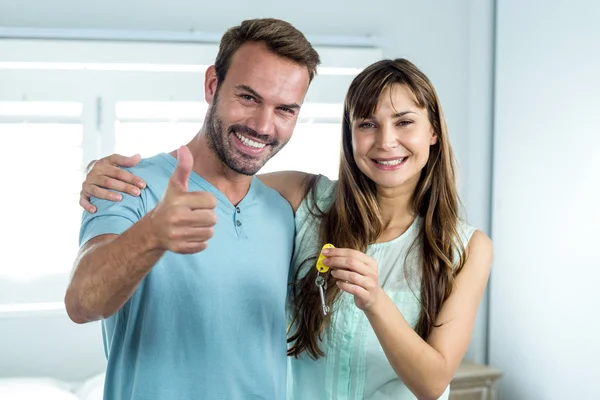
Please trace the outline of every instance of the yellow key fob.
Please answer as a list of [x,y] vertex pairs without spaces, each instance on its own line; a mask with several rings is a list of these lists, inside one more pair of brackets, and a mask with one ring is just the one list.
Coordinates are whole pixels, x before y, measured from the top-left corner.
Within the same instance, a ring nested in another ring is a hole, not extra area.
[[[322,262],[325,257],[321,252],[317,261],[316,266],[317,270],[321,273],[326,273],[329,269],[330,268],[322,263]],[[329,244],[325,244],[322,248],[322,250],[328,248],[334,248],[334,246],[333,245],[328,243]]]

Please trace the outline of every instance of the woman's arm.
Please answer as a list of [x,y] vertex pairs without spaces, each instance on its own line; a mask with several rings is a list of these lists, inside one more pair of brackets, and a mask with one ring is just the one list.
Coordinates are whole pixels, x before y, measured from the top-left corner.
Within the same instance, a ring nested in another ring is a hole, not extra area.
[[306,190],[311,179],[314,175],[303,172],[295,171],[281,171],[257,175],[258,178],[266,185],[279,192],[290,204],[295,212],[300,205],[306,194]]
[[467,247],[467,261],[456,278],[454,290],[443,305],[435,324],[441,326],[433,328],[427,341],[423,340],[406,321],[397,307],[378,284],[377,264],[374,260],[362,253],[355,255],[354,250],[342,249],[330,249],[325,264],[331,266],[333,276],[339,280],[337,284],[343,290],[354,295],[357,306],[365,312],[392,367],[408,388],[420,399],[436,399],[440,397],[453,377],[469,345],[478,308],[486,286],[491,269],[493,248],[490,239],[480,231],[475,231]]
[[451,295],[445,302],[435,324],[442,325],[433,329],[426,343],[408,324],[396,306],[389,297],[378,307],[372,307],[366,314],[378,338],[391,365],[402,380],[420,399],[437,399],[446,389],[466,352],[471,338],[477,311],[489,277],[492,260],[492,244],[488,237],[477,230],[473,235],[468,246],[468,258],[463,268],[456,278],[456,285]]
[[[96,208],[90,202],[91,195],[97,198],[118,202],[122,199],[121,195],[112,191],[127,193],[137,197],[146,184],[142,179],[120,168],[136,166],[141,159],[139,155],[128,157],[117,154],[113,154],[96,161],[92,161],[91,166],[88,170],[80,195],[80,205],[90,213],[96,213]],[[279,192],[290,203],[295,213],[304,198],[308,184],[314,175],[297,171],[282,171],[256,175],[264,184]]]
[[93,196],[97,198],[117,202],[123,199],[121,195],[110,190],[127,193],[133,196],[139,196],[141,189],[145,188],[146,184],[142,179],[120,168],[123,167],[132,167],[136,165],[140,162],[141,158],[139,154],[129,157],[123,156],[116,153],[98,160],[94,160],[88,164],[86,178],[82,185],[82,189],[80,193],[80,206],[90,213],[96,213],[96,207],[90,203],[90,198]]

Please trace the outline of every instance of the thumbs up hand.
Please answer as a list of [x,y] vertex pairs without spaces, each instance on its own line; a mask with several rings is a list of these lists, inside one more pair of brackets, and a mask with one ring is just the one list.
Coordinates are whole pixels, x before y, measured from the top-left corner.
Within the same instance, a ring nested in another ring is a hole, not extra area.
[[216,206],[216,198],[212,193],[197,191],[188,193],[188,182],[193,166],[193,157],[190,151],[185,145],[178,150],[178,163],[170,179],[163,197],[157,206],[149,213],[152,223],[154,235],[160,249],[182,254],[198,253],[207,247],[207,241],[213,236],[213,227],[216,223],[216,214],[214,210]]
[[169,181],[167,188],[167,195],[174,190],[177,191],[188,192],[188,183],[193,167],[193,156],[190,151],[186,146],[181,146],[178,152],[178,163]]

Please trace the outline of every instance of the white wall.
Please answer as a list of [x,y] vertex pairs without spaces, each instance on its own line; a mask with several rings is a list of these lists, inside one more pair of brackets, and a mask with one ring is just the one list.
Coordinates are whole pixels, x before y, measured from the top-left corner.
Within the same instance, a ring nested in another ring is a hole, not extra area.
[[[467,211],[468,221],[489,234],[490,150],[491,132],[493,0],[456,0],[452,2],[393,0],[370,0],[367,7],[363,0],[306,0],[296,4],[259,0],[250,2],[240,1],[233,5],[229,2],[201,2],[192,0],[148,1],[127,1],[109,0],[83,3],[70,0],[56,0],[52,2],[0,0],[0,27],[18,27],[80,29],[133,29],[167,31],[193,30],[213,33],[220,32],[246,18],[272,16],[289,20],[308,35],[372,35],[380,38],[385,57],[407,57],[427,73],[435,85],[442,101],[460,168],[461,192]],[[486,343],[486,302],[481,308],[468,358],[484,362]],[[21,349],[0,340],[0,354],[20,358]],[[61,367],[56,373],[67,377],[81,372]],[[73,334],[78,334],[80,326],[64,326]],[[47,322],[40,320],[38,329],[43,330]],[[0,318],[0,332],[3,323]],[[0,374],[7,370],[0,368]]]
[[558,400],[599,398],[600,350],[598,311],[600,307],[600,263],[597,252],[600,235],[600,188],[598,181],[600,150],[600,23],[600,3],[596,1],[498,0],[498,13],[495,117],[493,231],[496,259],[492,274],[490,297],[490,361],[504,371],[500,393],[502,399]]
[[73,382],[81,381],[104,371],[106,362],[103,350],[100,323],[96,322],[84,325],[76,325],[71,321],[64,310],[4,315],[0,315],[0,377],[11,376],[50,376]]

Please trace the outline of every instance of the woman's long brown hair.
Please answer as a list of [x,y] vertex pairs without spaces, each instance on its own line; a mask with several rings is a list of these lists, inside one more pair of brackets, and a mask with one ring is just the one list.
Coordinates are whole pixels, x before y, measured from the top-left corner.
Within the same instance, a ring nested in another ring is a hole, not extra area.
[[[373,115],[381,95],[389,87],[396,84],[404,85],[410,89],[418,106],[426,110],[434,133],[439,139],[431,146],[429,158],[422,172],[414,193],[412,202],[413,212],[423,218],[416,240],[411,247],[411,251],[419,251],[421,264],[421,278],[420,293],[421,311],[415,330],[426,341],[436,321],[443,304],[452,291],[455,277],[464,265],[464,254],[457,227],[459,219],[459,201],[455,179],[454,156],[450,145],[445,121],[437,94],[429,79],[412,63],[404,59],[377,61],[365,69],[352,81],[345,100],[342,128],[342,145],[339,178],[333,203],[329,209],[323,210],[316,207],[315,190],[316,178],[308,186],[307,194],[313,197],[311,213],[319,219],[319,244],[332,243],[337,247],[354,249],[364,252],[370,244],[374,243],[384,231],[377,196],[376,184],[360,171],[353,157],[351,127],[354,120],[367,118]],[[291,345],[287,354],[296,357],[306,352],[314,359],[324,355],[318,344],[330,314],[323,318],[318,291],[314,283],[317,273],[316,268],[310,268],[308,273],[301,278],[299,274],[305,268],[298,268],[291,291],[292,317],[288,341]],[[341,293],[334,280],[329,274],[326,301],[334,313],[333,304]],[[302,262],[314,264],[320,250],[320,245],[316,253]]]

